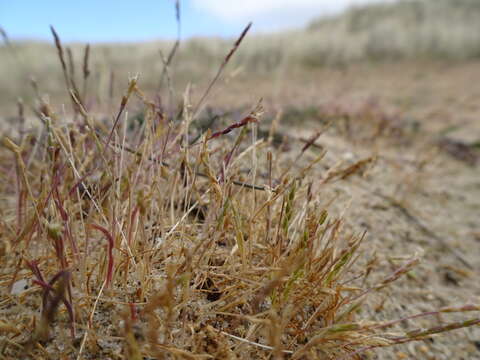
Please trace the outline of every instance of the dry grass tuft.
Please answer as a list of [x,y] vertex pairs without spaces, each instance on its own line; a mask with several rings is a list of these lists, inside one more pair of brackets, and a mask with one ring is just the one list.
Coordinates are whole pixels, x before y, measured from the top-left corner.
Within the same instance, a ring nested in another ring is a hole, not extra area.
[[[321,131],[299,148],[295,163],[285,168],[282,155],[269,140],[259,140],[256,135],[262,112],[261,104],[222,130],[204,132],[191,125],[210,89],[245,35],[247,27],[196,107],[192,107],[187,88],[180,116],[147,97],[139,88],[135,78],[131,79],[114,118],[104,123],[96,117],[85,90],[80,93],[74,81],[58,35],[52,30],[74,110],[65,114],[44,101],[35,105],[41,122],[39,131],[3,139],[0,162],[6,170],[1,186],[0,252],[2,285],[0,307],[2,313],[0,354],[5,358],[93,358],[139,359],[146,358],[229,359],[246,358],[333,359],[361,358],[364,351],[427,338],[434,334],[480,324],[479,316],[393,334],[390,330],[396,323],[447,313],[479,312],[479,307],[473,304],[411,315],[386,322],[373,322],[361,315],[371,296],[410,272],[421,259],[418,254],[376,282],[369,282],[375,264],[359,265],[366,233],[351,233],[342,227],[344,219],[331,217],[322,197],[322,189],[330,183],[362,172],[374,159],[369,157],[348,167],[330,171],[319,182],[313,171],[326,154],[313,146]],[[127,113],[132,102],[143,109],[144,119],[140,126],[130,130]],[[88,80],[88,47],[84,56],[84,81]],[[302,155],[311,151],[310,160]]]

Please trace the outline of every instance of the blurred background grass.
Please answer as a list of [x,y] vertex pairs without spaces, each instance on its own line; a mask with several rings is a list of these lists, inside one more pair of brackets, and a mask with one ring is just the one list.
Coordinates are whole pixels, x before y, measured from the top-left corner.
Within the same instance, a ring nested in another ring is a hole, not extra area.
[[[250,35],[242,46],[242,50],[232,60],[231,69],[240,71],[252,78],[266,76],[269,81],[275,78],[284,77],[288,79],[288,74],[297,71],[309,71],[313,68],[326,67],[336,69],[344,69],[353,64],[368,64],[429,61],[442,62],[462,62],[476,60],[480,57],[480,2],[476,0],[401,0],[390,3],[378,3],[353,7],[339,14],[318,18],[304,28],[273,33]],[[8,46],[0,46],[0,75],[4,80],[0,82],[1,106],[11,111],[9,107],[18,96],[30,101],[33,95],[27,80],[34,76],[43,92],[50,94],[54,98],[64,92],[59,86],[62,76],[53,44],[39,41],[14,41]],[[163,66],[159,50],[167,54],[174,41],[151,41],[138,43],[97,43],[92,46],[91,53],[92,82],[102,94],[112,88],[123,87],[129,74],[140,73],[142,88],[155,91]],[[180,91],[189,82],[196,83],[212,77],[233,39],[217,37],[194,37],[183,41],[171,69],[176,88]],[[71,46],[77,66],[81,66],[84,45],[72,42]]]

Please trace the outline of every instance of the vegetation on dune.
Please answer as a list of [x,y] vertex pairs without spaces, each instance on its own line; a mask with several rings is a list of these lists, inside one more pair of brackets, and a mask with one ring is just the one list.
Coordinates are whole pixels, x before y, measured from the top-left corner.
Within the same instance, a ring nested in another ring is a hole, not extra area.
[[321,18],[311,23],[307,30],[317,39],[317,43],[306,58],[312,65],[325,63],[347,63],[351,61],[372,60],[376,61],[381,60],[396,61],[406,59],[431,59],[456,60],[477,59],[480,54],[480,3],[475,0],[403,0],[390,3],[375,4],[352,8],[343,14],[328,18]]
[[[308,28],[274,34],[253,35],[245,40],[242,51],[230,62],[236,67],[235,74],[242,72],[257,76],[268,76],[275,79],[288,72],[322,66],[344,67],[354,63],[410,60],[461,61],[478,58],[480,51],[480,12],[477,0],[405,0],[397,2],[371,5],[353,8],[339,15],[314,21]],[[13,105],[18,96],[33,102],[34,96],[27,85],[30,80],[26,74],[35,74],[35,81],[54,99],[62,99],[62,92],[56,85],[63,76],[57,65],[55,52],[48,44],[40,42],[8,42],[8,28],[1,32],[4,41],[0,49],[0,76],[5,80],[0,83],[0,105],[13,114]],[[90,101],[105,104],[105,97],[120,96],[122,79],[133,73],[157,73],[163,70],[159,48],[165,56],[174,41],[156,41],[139,44],[96,44],[91,47],[92,80],[98,96]],[[203,78],[214,75],[215,70],[209,64],[221,57],[230,40],[218,38],[194,38],[183,42],[170,68],[173,80],[173,87],[181,92],[188,82],[198,83]],[[156,77],[142,77],[142,88],[149,91],[157,90],[158,84]],[[83,44],[70,44],[73,53],[83,52]]]
[[[131,77],[123,96],[92,101],[88,83],[92,82],[89,49],[85,49],[81,71],[52,28],[69,101],[63,110],[57,109],[44,98],[35,82],[36,102],[33,108],[40,125],[33,131],[25,131],[23,104],[19,102],[18,131],[3,137],[0,153],[2,172],[0,218],[1,295],[0,354],[5,357],[112,358],[134,359],[153,358],[223,358],[360,359],[367,350],[426,339],[435,334],[480,324],[480,318],[457,319],[430,327],[391,331],[397,324],[444,314],[478,312],[478,304],[449,306],[380,323],[365,316],[370,297],[409,273],[420,260],[420,254],[414,254],[389,272],[371,279],[376,270],[375,261],[365,261],[361,250],[367,234],[344,229],[344,219],[329,215],[329,202],[322,198],[322,190],[333,182],[362,174],[374,159],[370,157],[346,166],[342,163],[319,176],[314,170],[326,153],[316,142],[326,128],[321,128],[310,138],[291,145],[296,153],[292,162],[274,146],[275,119],[263,140],[258,135],[263,112],[262,102],[236,120],[229,117],[226,126],[215,125],[215,117],[207,121],[208,126],[198,124],[209,94],[248,30],[248,26],[228,54],[201,98],[192,103],[188,87],[179,106],[174,103],[173,89],[169,85],[169,56],[164,57],[163,97],[152,99],[140,89],[136,77]],[[371,107],[367,141],[373,137],[397,133],[386,118]],[[361,128],[352,128],[345,114],[345,133],[360,138]],[[128,109],[140,110],[141,116],[129,120]],[[114,112],[113,119],[102,120],[101,114]]]

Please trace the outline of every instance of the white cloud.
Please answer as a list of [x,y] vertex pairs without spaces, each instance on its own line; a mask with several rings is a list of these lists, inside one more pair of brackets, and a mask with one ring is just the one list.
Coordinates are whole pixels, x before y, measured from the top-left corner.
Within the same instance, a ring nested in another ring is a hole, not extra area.
[[349,6],[384,0],[192,0],[195,7],[207,12],[216,17],[221,21],[237,23],[244,23],[249,21],[253,21],[257,29],[264,30],[274,30],[297,26],[302,26],[314,18],[322,15],[334,13],[343,10]]

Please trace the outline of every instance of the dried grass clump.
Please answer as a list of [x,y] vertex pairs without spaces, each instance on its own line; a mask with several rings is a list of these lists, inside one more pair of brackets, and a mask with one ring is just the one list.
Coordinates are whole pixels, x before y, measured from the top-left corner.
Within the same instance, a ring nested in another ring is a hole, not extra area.
[[414,137],[420,133],[420,124],[407,118],[399,112],[391,112],[382,107],[374,97],[363,101],[356,105],[350,104],[346,106],[337,102],[329,102],[319,106],[313,106],[297,108],[293,106],[286,109],[282,114],[282,122],[292,125],[296,123],[311,122],[319,123],[330,126],[335,133],[345,138],[350,142],[355,143],[372,144],[383,140],[387,142],[391,145],[410,145]]
[[[188,89],[185,93],[181,115],[175,116],[145,95],[132,77],[111,125],[98,121],[84,101],[88,95],[76,84],[58,36],[54,35],[73,109],[69,116],[39,98],[36,112],[42,123],[38,133],[19,134],[16,138],[4,136],[0,153],[2,170],[0,220],[1,292],[0,353],[3,357],[62,358],[92,359],[97,358],[140,359],[149,358],[226,359],[251,358],[330,359],[359,358],[363,351],[427,338],[437,333],[480,323],[478,318],[395,334],[387,330],[402,321],[449,312],[479,311],[478,305],[445,308],[379,324],[361,316],[370,296],[408,273],[420,261],[417,255],[373,284],[366,280],[374,269],[373,263],[358,265],[365,233],[351,234],[342,229],[342,219],[330,217],[320,189],[331,181],[353,175],[358,166],[327,174],[319,180],[313,169],[326,153],[320,151],[308,162],[303,155],[311,151],[320,131],[300,149],[294,165],[284,168],[281,154],[266,140],[257,140],[257,127],[263,112],[261,102],[247,115],[221,130],[196,133],[193,126],[215,79],[197,105],[192,107]],[[140,127],[129,131],[127,108],[134,102],[143,109],[144,119]],[[216,78],[240,44],[247,28],[226,58]]]

